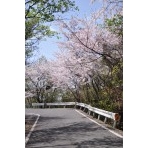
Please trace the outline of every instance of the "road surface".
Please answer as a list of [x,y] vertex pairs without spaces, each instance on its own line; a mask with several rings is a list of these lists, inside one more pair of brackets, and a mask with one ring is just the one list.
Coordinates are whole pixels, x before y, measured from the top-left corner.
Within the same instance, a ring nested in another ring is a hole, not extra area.
[[52,109],[26,109],[26,114],[29,113],[33,113],[41,115],[26,145],[26,148],[123,148],[123,139],[117,136],[105,129],[104,129],[87,118],[75,111],[75,109],[67,108],[56,108]]

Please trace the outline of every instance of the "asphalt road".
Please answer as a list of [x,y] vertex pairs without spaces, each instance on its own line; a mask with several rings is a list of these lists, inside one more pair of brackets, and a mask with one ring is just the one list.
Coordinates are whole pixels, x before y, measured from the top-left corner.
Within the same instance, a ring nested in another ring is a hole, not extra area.
[[123,148],[123,139],[117,136],[105,129],[94,123],[87,118],[75,111],[75,109],[61,108],[62,109],[58,108],[59,109],[53,108],[55,109],[26,109],[26,113],[33,113],[40,114],[40,117],[34,130],[32,133],[28,142],[26,145],[26,148]]

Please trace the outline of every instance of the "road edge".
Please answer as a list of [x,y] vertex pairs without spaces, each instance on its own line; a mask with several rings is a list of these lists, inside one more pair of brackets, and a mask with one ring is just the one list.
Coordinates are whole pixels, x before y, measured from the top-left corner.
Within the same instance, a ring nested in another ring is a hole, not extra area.
[[29,113],[25,114],[28,115],[34,115],[38,116],[36,120],[28,134],[26,138],[25,139],[25,146],[29,140],[30,137],[39,119],[40,115],[39,114]]
[[82,115],[91,121],[102,127],[102,128],[107,130],[118,137],[122,138],[123,140],[123,136],[117,133],[112,130],[111,130],[108,128],[104,126],[92,119],[87,116],[76,109],[75,110],[75,111]]

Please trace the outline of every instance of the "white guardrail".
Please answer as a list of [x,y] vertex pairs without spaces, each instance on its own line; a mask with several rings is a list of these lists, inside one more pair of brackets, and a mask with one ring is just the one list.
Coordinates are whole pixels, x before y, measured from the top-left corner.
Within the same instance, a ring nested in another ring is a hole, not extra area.
[[104,122],[105,124],[107,122],[107,118],[109,118],[113,120],[114,121],[113,126],[115,129],[117,121],[121,120],[120,119],[120,117],[118,113],[115,113],[107,111],[93,107],[84,103],[77,103],[76,101],[76,106],[80,106],[80,109],[84,108],[83,109],[84,112],[87,108],[88,112],[89,116],[90,115],[92,111],[93,115],[93,117],[96,113],[98,115],[98,119],[100,119],[100,116],[104,116],[105,117]]
[[52,106],[65,106],[63,107],[70,106],[74,106],[77,104],[74,102],[58,102],[56,103],[32,103],[32,107],[41,107],[39,106],[45,107],[45,106],[50,108]]
[[104,116],[105,117],[104,122],[105,123],[107,122],[107,118],[109,118],[113,120],[114,121],[113,125],[114,129],[118,120],[119,122],[120,118],[120,117],[118,113],[115,113],[100,109],[96,108],[84,103],[72,102],[59,102],[55,103],[45,103],[47,104],[43,103],[32,103],[32,107],[41,107],[41,105],[44,109],[45,106],[50,108],[52,106],[64,106],[64,108],[67,106],[74,106],[76,108],[78,105],[82,111],[82,108],[84,112],[87,108],[87,112],[90,116],[92,111],[93,114],[93,118],[94,117],[96,113],[98,115],[98,119],[100,119],[100,116]]

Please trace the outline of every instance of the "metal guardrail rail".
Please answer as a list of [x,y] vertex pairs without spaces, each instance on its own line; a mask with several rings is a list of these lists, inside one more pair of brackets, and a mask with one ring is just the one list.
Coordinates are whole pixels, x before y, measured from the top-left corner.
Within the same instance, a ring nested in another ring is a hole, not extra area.
[[98,119],[100,119],[100,116],[104,116],[105,117],[104,122],[105,124],[107,122],[107,118],[109,118],[113,120],[114,122],[113,123],[113,127],[115,128],[118,120],[119,122],[120,118],[120,117],[118,113],[115,113],[100,109],[93,107],[84,103],[80,103],[76,102],[76,106],[79,106],[81,110],[83,107],[83,111],[85,111],[85,109],[88,109],[88,114],[90,115],[92,111],[93,115],[93,117],[96,113],[98,115]]
[[62,107],[70,106],[74,106],[77,104],[74,102],[58,102],[54,103],[32,103],[32,107],[36,108],[35,107],[49,108],[52,106],[64,106]]
[[44,107],[45,103],[32,103],[32,107],[40,107],[40,106]]
[[113,127],[115,128],[118,120],[119,122],[120,118],[120,117],[118,113],[115,113],[100,109],[96,108],[84,103],[72,102],[59,102],[55,103],[32,103],[32,107],[48,107],[50,108],[52,106],[64,106],[62,107],[70,106],[74,106],[75,108],[79,106],[82,111],[82,108],[84,112],[87,108],[88,112],[86,112],[90,115],[92,111],[94,117],[95,113],[96,114],[98,115],[98,119],[100,120],[100,116],[104,116],[105,117],[104,122],[105,123],[107,122],[107,118],[109,118],[113,120],[114,121],[113,123]]
[[75,105],[75,102],[61,102],[57,103],[46,103],[47,106],[66,106]]

